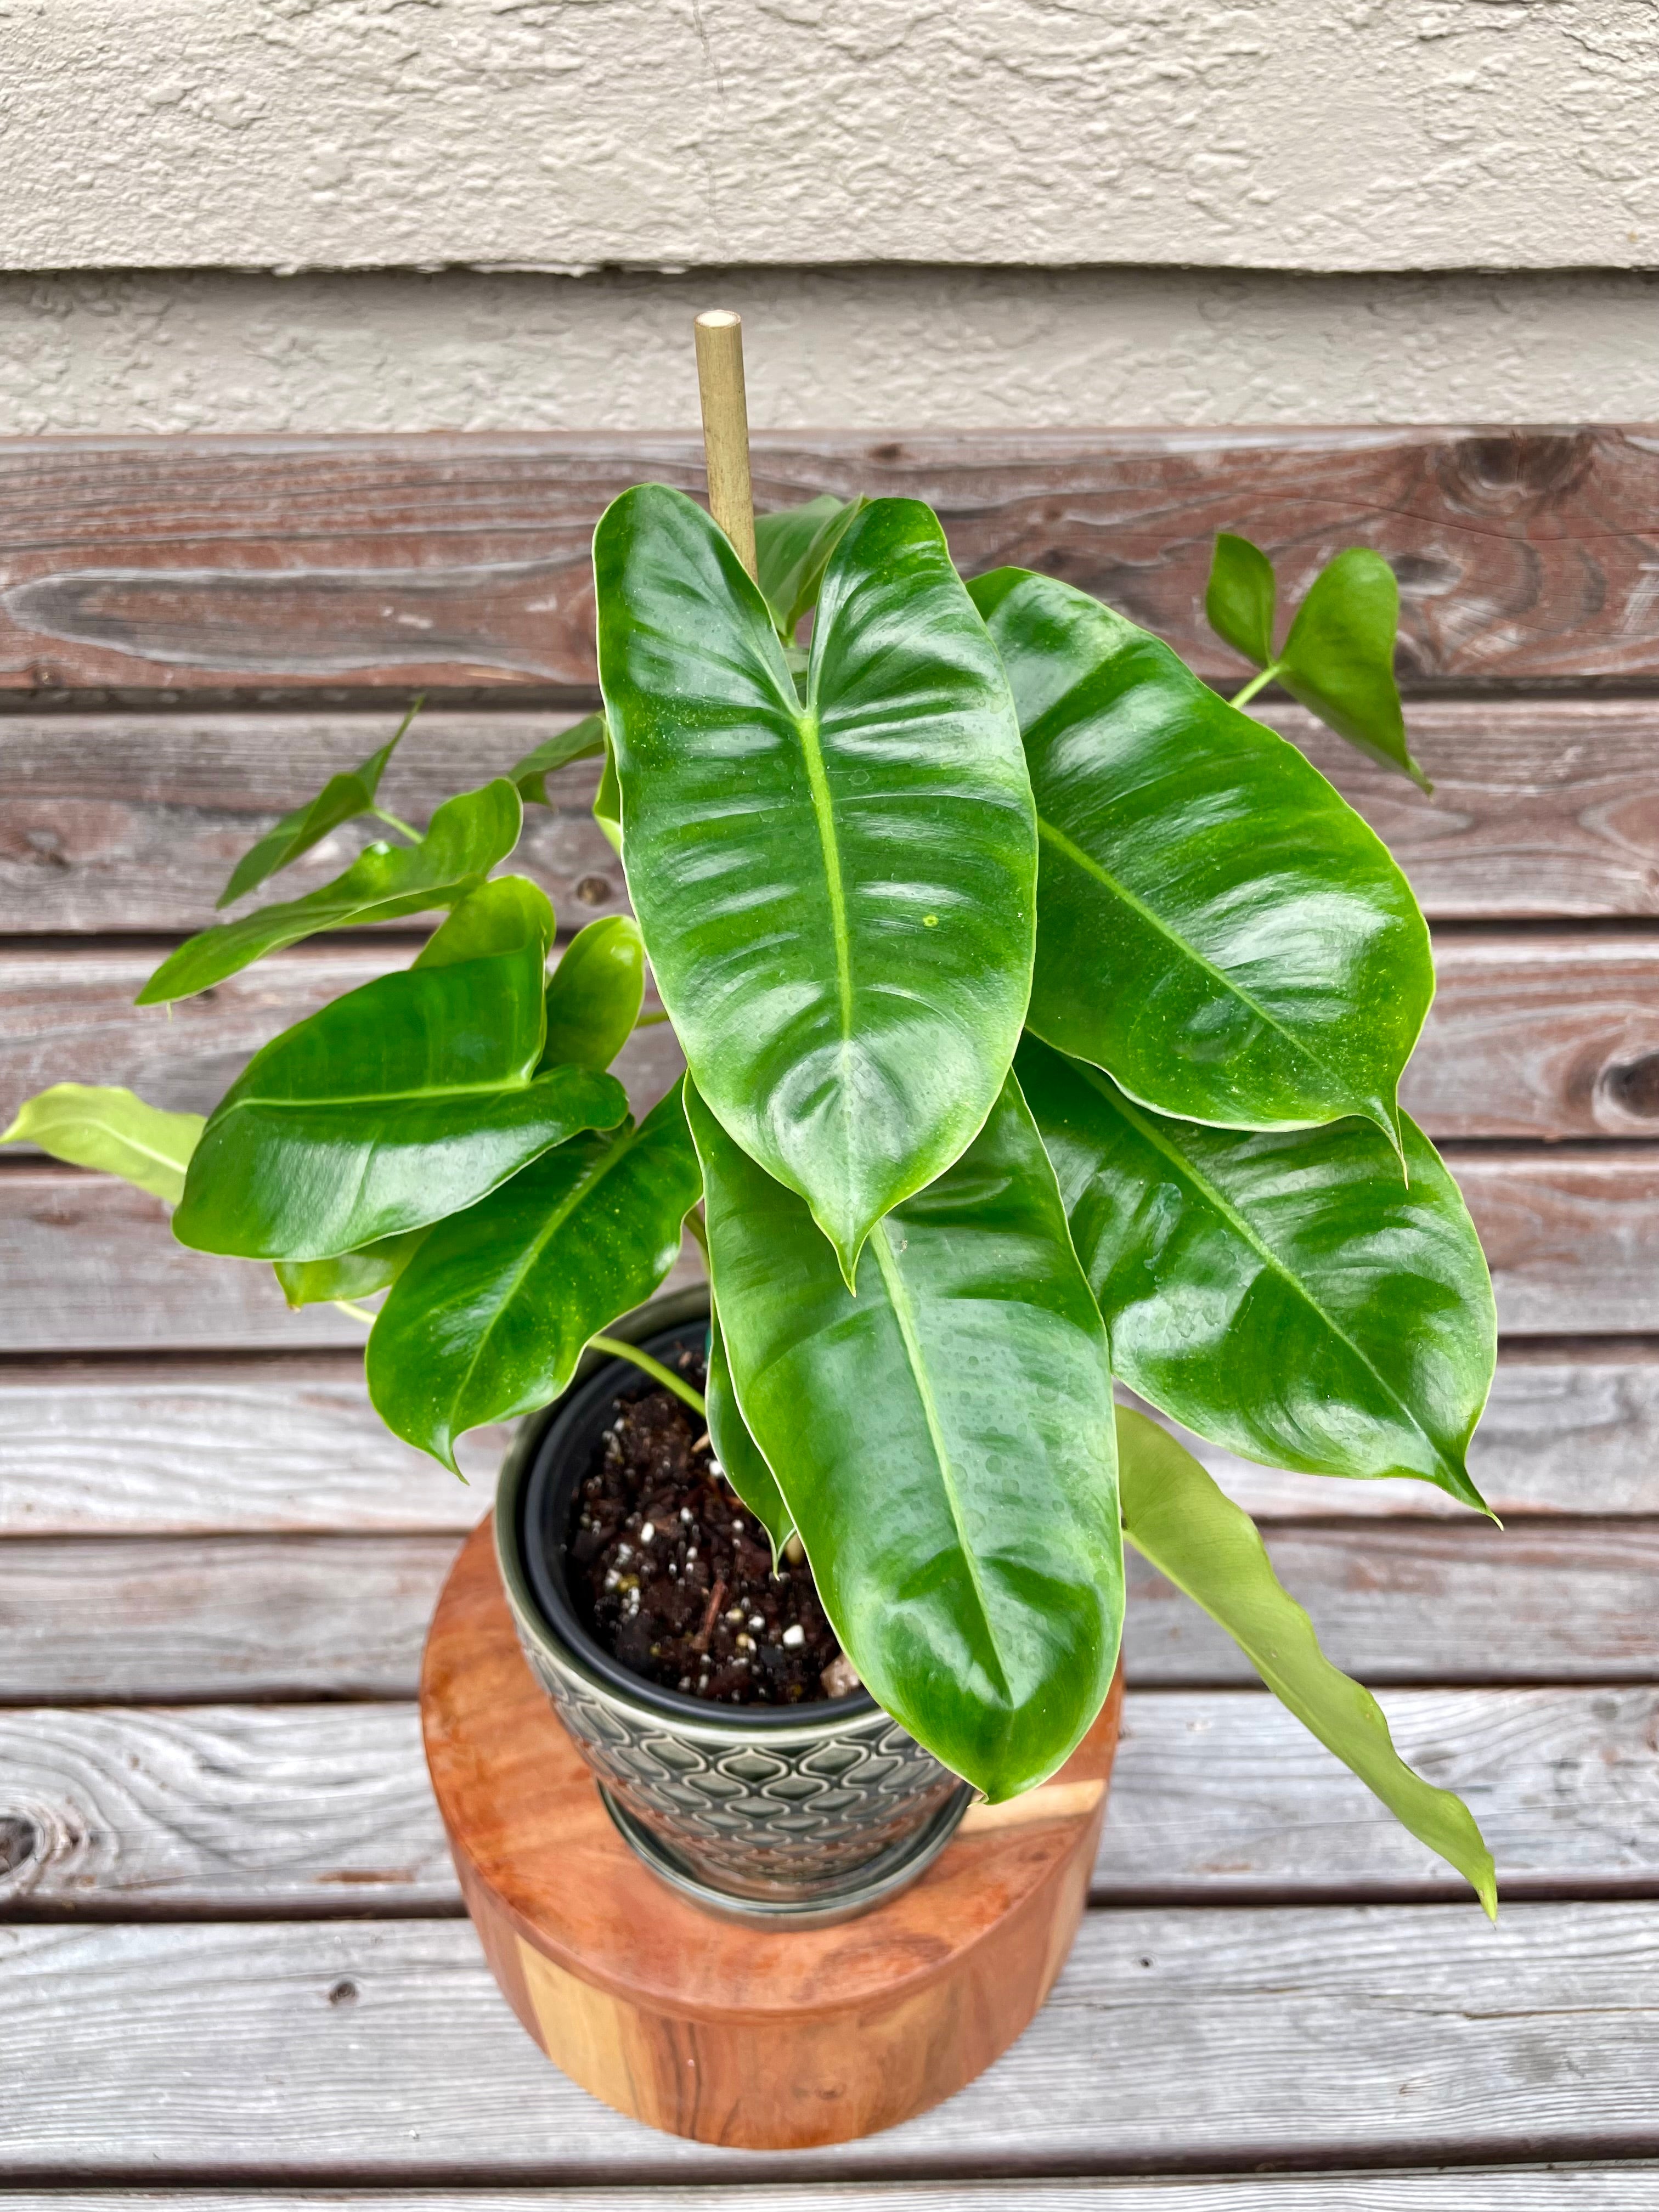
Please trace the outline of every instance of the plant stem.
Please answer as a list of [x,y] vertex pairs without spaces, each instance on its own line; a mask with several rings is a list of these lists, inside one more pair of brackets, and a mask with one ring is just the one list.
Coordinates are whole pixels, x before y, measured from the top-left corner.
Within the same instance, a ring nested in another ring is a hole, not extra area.
[[365,1324],[372,1327],[377,1317],[374,1311],[351,1301],[338,1299],[331,1301],[341,1310],[351,1317]]
[[627,1342],[598,1334],[589,1340],[591,1348],[633,1364],[678,1396],[702,1419],[707,1417],[706,1402],[702,1395],[651,1355]]
[[700,1211],[695,1206],[685,1217],[684,1224],[697,1243],[706,1261],[708,1257],[708,1243],[706,1223]]
[[635,1030],[665,1023],[671,1018],[665,1012],[654,1012],[640,1014],[634,1025]]
[[409,839],[411,843],[418,845],[422,841],[421,833],[388,811],[377,805],[368,810],[374,817],[386,823]]
[[1279,672],[1279,665],[1275,662],[1268,665],[1243,687],[1229,702],[1235,708],[1243,708],[1263,689],[1276,678]]

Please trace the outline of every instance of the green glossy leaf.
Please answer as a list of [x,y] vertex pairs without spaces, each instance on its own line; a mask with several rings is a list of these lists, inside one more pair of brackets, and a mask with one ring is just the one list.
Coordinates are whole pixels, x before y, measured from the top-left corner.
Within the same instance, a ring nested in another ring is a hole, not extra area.
[[1237,1641],[1273,1693],[1393,1811],[1407,1828],[1470,1881],[1490,1917],[1498,1915],[1494,1864],[1473,1815],[1456,1796],[1427,1784],[1398,1757],[1382,1711],[1369,1692],[1331,1665],[1322,1653],[1307,1613],[1278,1582],[1255,1526],[1177,1441],[1145,1417],[1121,1407],[1116,1413],[1124,1530],[1129,1541]]
[[1066,1757],[1100,1708],[1115,1664],[1121,1618],[1121,1566],[1105,1334],[1070,1245],[1054,1179],[1017,1085],[1010,1079],[981,1133],[956,1164],[877,1224],[860,1260],[855,1297],[800,1200],[766,1175],[729,1137],[687,1081],[687,1110],[703,1166],[712,1280],[739,1407],[778,1481],[844,1650],[878,1700],[947,1765],[997,1801],[1037,1784]]
[[411,963],[415,969],[453,965],[538,944],[544,963],[555,939],[556,923],[552,904],[539,886],[520,875],[492,878],[459,901]]
[[599,1069],[608,1067],[632,1032],[639,1017],[644,989],[644,946],[636,922],[626,915],[603,918],[586,926],[563,951],[546,988],[546,1032],[543,1066],[569,1062]]
[[232,923],[218,925],[191,939],[165,960],[137,996],[139,1006],[173,1001],[206,989],[275,950],[327,929],[353,927],[453,905],[476,888],[515,845],[521,823],[521,805],[513,783],[501,780],[451,799],[437,809],[424,839],[414,848],[371,844],[338,878],[300,899],[262,908]]
[[595,534],[600,672],[623,804],[625,872],[657,982],[705,1103],[766,1170],[805,1198],[849,1275],[872,1223],[957,1158],[999,1096],[1029,992],[1035,852],[1030,791],[1006,683],[930,510],[913,501],[877,500],[848,525],[826,569],[815,623],[807,701],[800,702],[764,604],[722,533],[689,498],[661,486],[642,486],[613,502]]
[[394,750],[410,726],[422,702],[417,699],[411,706],[391,740],[351,771],[331,777],[316,798],[286,815],[241,858],[217,902],[221,908],[234,902],[306,853],[338,826],[374,809],[380,780]]
[[755,517],[755,526],[759,586],[783,640],[792,640],[801,620],[815,604],[827,562],[852,520],[868,502],[861,496],[846,503],[826,493],[799,507]]
[[1218,534],[1206,597],[1206,616],[1212,629],[1240,655],[1264,670],[1272,660],[1276,607],[1276,585],[1273,568],[1267,555],[1247,538],[1224,532]]
[[629,1122],[608,1134],[580,1136],[543,1156],[483,1201],[434,1228],[392,1290],[369,1337],[367,1372],[371,1398],[397,1434],[453,1468],[456,1440],[478,1424],[510,1418],[550,1401],[567,1384],[591,1336],[650,1296],[669,1273],[679,1252],[682,1220],[700,1195],[700,1176],[677,1085],[637,1128]]
[[1434,988],[1428,932],[1407,884],[1379,839],[1297,750],[1216,696],[1161,642],[1081,592],[1048,579],[1005,568],[972,586],[1011,678],[1024,734],[1040,829],[1037,952],[1028,1027],[1059,1048],[1107,1068],[1128,1091],[1163,1111],[1225,1127],[1289,1128],[1361,1113],[1392,1135],[1398,1079],[1419,1033]]
[[591,714],[538,744],[519,761],[507,773],[524,802],[552,805],[546,789],[546,777],[571,763],[600,755],[606,750],[604,716]]
[[388,1287],[398,1277],[429,1231],[423,1228],[386,1238],[357,1250],[323,1260],[275,1262],[273,1270],[289,1307],[296,1310],[313,1304],[357,1300]]
[[1410,775],[1425,793],[1433,787],[1410,753],[1393,665],[1399,606],[1398,584],[1386,561],[1370,549],[1354,547],[1338,555],[1318,575],[1294,618],[1275,670],[1278,680],[1299,702],[1364,752]]
[[717,1311],[711,1309],[705,1389],[706,1415],[710,1441],[724,1475],[741,1501],[766,1529],[771,1540],[775,1570],[783,1547],[794,1528],[793,1520],[769,1462],[748,1430],[737,1401]]
[[1408,1183],[1377,1134],[1357,1121],[1297,1134],[1243,1135],[1158,1116],[1118,1091],[1105,1075],[1027,1038],[1016,1066],[1060,1182],[1076,1249],[1106,1318],[1116,1375],[1170,1416],[1248,1458],[1303,1471],[1359,1477],[1415,1475],[1485,1510],[1466,1468],[1467,1447],[1490,1388],[1495,1357],[1495,1313],[1485,1261],[1460,1192],[1431,1145],[1408,1119],[1402,1128]]
[[145,1103],[127,1089],[60,1083],[25,1101],[0,1138],[0,1143],[30,1142],[56,1159],[115,1176],[175,1206],[183,1194],[185,1170],[205,1123],[199,1115],[167,1112]]
[[469,1207],[540,1154],[582,1129],[613,1127],[626,1112],[625,1093],[610,1076],[567,1066],[536,1074],[544,1036],[543,963],[538,943],[512,954],[388,975],[341,997],[265,1046],[214,1111],[192,1160],[173,1226],[179,1241],[203,1250],[289,1261],[329,1258]]
[[617,775],[614,754],[607,736],[604,765],[599,783],[591,811],[594,820],[619,858],[623,850],[620,788]]

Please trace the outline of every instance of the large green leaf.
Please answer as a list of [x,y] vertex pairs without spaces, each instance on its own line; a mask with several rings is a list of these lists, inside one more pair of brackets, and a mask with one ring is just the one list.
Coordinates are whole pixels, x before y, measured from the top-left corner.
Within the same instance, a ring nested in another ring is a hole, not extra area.
[[229,905],[313,848],[336,828],[374,809],[379,783],[389,759],[423,702],[417,699],[411,706],[391,740],[351,771],[331,777],[315,798],[286,815],[241,858],[216,903],[221,908]]
[[783,640],[792,640],[800,621],[815,604],[828,561],[851,521],[867,502],[862,496],[846,503],[826,493],[797,507],[756,516],[755,526],[759,586]]
[[537,1157],[580,1130],[615,1126],[626,1112],[625,1093],[611,1077],[568,1066],[536,1075],[544,1034],[543,963],[538,942],[511,953],[386,975],[336,1000],[266,1045],[215,1110],[192,1159],[173,1230],[182,1243],[210,1251],[285,1260],[325,1259],[469,1207]]
[[25,1101],[0,1138],[0,1143],[31,1142],[55,1159],[112,1174],[175,1206],[183,1194],[185,1170],[205,1124],[199,1115],[167,1112],[146,1104],[128,1089],[60,1083]]
[[552,805],[546,789],[546,777],[569,763],[603,754],[606,746],[604,716],[590,714],[540,744],[515,763],[507,774],[525,802]]
[[860,1258],[855,1297],[804,1205],[732,1142],[688,1082],[686,1105],[704,1170],[711,1274],[736,1393],[745,1423],[774,1471],[843,1647],[878,1700],[947,1765],[997,1801],[1037,1784],[1068,1755],[1101,1705],[1116,1662],[1123,1591],[1105,1334],[1069,1243],[1055,1182],[1017,1085],[1010,1079],[981,1131],[957,1164],[878,1223]]
[[639,1126],[574,1139],[543,1156],[482,1202],[434,1228],[394,1285],[369,1337],[367,1374],[372,1401],[392,1431],[450,1467],[459,1436],[483,1422],[507,1419],[548,1402],[566,1386],[591,1336],[653,1294],[678,1256],[682,1220],[700,1195],[700,1176],[677,1085]]
[[1411,776],[1425,793],[1433,787],[1409,750],[1393,665],[1399,605],[1398,584],[1386,561],[1370,549],[1353,548],[1339,554],[1317,576],[1296,615],[1276,665],[1277,679],[1297,700],[1361,750]]
[[766,1529],[771,1540],[775,1568],[794,1524],[769,1463],[748,1430],[737,1401],[717,1310],[711,1308],[705,1389],[706,1417],[711,1445],[723,1473],[736,1494]]
[[1467,1470],[1467,1447],[1490,1387],[1495,1357],[1495,1311],[1483,1255],[1460,1192],[1431,1145],[1408,1119],[1402,1127],[1408,1182],[1377,1133],[1356,1121],[1311,1133],[1243,1135],[1158,1116],[1129,1099],[1102,1073],[1026,1039],[1016,1066],[1060,1182],[1076,1248],[1108,1323],[1115,1373],[1148,1400],[1202,1435],[1266,1464],[1356,1478],[1413,1474],[1484,1510]]
[[395,1281],[429,1231],[422,1228],[381,1240],[356,1251],[318,1261],[275,1261],[273,1270],[289,1307],[296,1310],[319,1303],[358,1300],[386,1288]]
[[644,949],[638,927],[631,916],[612,916],[590,923],[567,945],[546,988],[546,1034],[543,1054],[544,1066],[568,1061],[599,1069],[607,1068],[632,1033],[639,1016],[644,988]]
[[828,564],[815,622],[807,700],[799,701],[764,602],[721,532],[690,499],[661,486],[642,486],[613,502],[595,534],[600,672],[622,794],[624,866],[654,974],[703,1099],[729,1132],[769,1173],[805,1198],[849,1277],[872,1223],[956,1159],[994,1103],[1009,1064],[1029,989],[1036,846],[1029,787],[1006,684],[931,512],[914,501],[878,500],[851,522]]
[[976,580],[972,588],[1010,675],[1024,738],[1040,830],[1037,951],[1028,1026],[1055,1047],[1106,1067],[1129,1092],[1164,1111],[1225,1127],[1290,1128],[1360,1113],[1393,1134],[1397,1083],[1433,994],[1428,932],[1407,882],[1376,836],[1297,750],[1216,696],[1161,642],[1070,586],[1007,568]]
[[517,842],[523,815],[518,792],[510,781],[502,779],[448,800],[435,811],[425,838],[411,848],[371,844],[338,878],[298,900],[266,907],[231,923],[218,925],[186,941],[163,962],[137,996],[139,1006],[173,1001],[208,988],[274,950],[328,929],[351,927],[451,906],[477,887]]
[[1399,1758],[1376,1700],[1326,1660],[1307,1614],[1278,1581],[1254,1522],[1221,1492],[1205,1469],[1172,1437],[1145,1417],[1120,1407],[1116,1417],[1124,1531],[1132,1545],[1235,1638],[1269,1687],[1320,1741],[1363,1780],[1411,1832],[1470,1881],[1489,1916],[1497,1917],[1494,1863],[1473,1816],[1457,1796],[1426,1783]]
[[511,875],[491,879],[461,898],[411,963],[414,968],[453,965],[537,944],[544,962],[556,931],[553,905],[540,887],[526,878]]

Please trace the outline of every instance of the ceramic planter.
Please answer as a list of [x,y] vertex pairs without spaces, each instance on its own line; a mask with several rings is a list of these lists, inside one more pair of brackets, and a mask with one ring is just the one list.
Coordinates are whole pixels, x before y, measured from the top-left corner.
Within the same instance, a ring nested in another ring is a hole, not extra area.
[[[589,1354],[562,1398],[525,1422],[500,1476],[494,1527],[502,1579],[524,1654],[598,1781],[608,1811],[627,1840],[659,1875],[701,1904],[727,1917],[770,1924],[822,1925],[867,1910],[916,1879],[951,1838],[972,1793],[863,1692],[803,1706],[720,1706],[656,1686],[628,1671],[582,1627],[566,1588],[564,1544],[572,1498],[618,1398],[643,1395],[656,1386],[629,1364]],[[653,1301],[611,1331],[665,1358],[706,1340],[707,1292],[700,1290]]]

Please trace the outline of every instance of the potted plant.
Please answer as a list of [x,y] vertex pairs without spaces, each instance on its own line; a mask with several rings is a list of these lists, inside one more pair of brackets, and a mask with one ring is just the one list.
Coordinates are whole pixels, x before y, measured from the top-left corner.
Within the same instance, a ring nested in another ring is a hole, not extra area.
[[[1119,1661],[1124,1536],[1235,1636],[1271,1688],[1495,1910],[1492,1864],[1468,1811],[1400,1761],[1375,1702],[1327,1662],[1247,1519],[1168,1431],[1113,1401],[1114,1377],[1176,1422],[1249,1459],[1343,1479],[1413,1475],[1483,1510],[1465,1462],[1494,1364],[1495,1316],[1481,1252],[1455,1183],[1395,1097],[1433,991],[1426,925],[1384,846],[1297,748],[1240,710],[1272,678],[1346,737],[1414,776],[1391,668],[1398,595],[1383,562],[1354,549],[1322,571],[1278,645],[1273,567],[1243,538],[1219,539],[1206,604],[1214,629],[1259,671],[1230,703],[1161,641],[1070,585],[1012,568],[962,581],[936,516],[915,500],[828,498],[728,531],[682,492],[644,483],[607,508],[593,539],[603,709],[411,830],[377,804],[393,740],[277,824],[238,865],[221,903],[239,902],[343,822],[374,817],[392,829],[325,887],[204,930],[161,963],[138,1003],[170,1003],[316,932],[428,913],[444,917],[410,966],[352,991],[267,1043],[204,1123],[114,1092],[62,1085],[27,1103],[5,1134],[159,1192],[185,1245],[274,1264],[291,1303],[383,1296],[367,1343],[368,1390],[392,1429],[447,1466],[469,1428],[530,1414],[502,1479],[496,1538],[524,1647],[608,1790],[619,1823],[666,1879],[732,1912],[810,1920],[861,1908],[921,1870],[975,1790],[995,1802],[1042,1783],[1089,1729]],[[605,763],[596,811],[621,854],[635,916],[583,928],[548,972],[556,917],[538,885],[501,868],[555,769],[589,754]],[[641,1016],[647,957],[689,1073],[636,1126],[610,1065]],[[653,1308],[690,1223],[707,1250],[709,1291]]]

